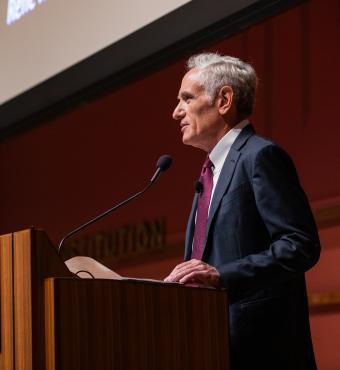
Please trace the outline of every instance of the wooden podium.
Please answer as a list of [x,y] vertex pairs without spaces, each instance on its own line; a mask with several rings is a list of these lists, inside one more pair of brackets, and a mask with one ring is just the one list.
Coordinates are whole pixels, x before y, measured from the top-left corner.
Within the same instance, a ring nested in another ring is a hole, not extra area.
[[175,284],[131,279],[118,280],[100,279],[81,279],[74,276],[59,257],[56,250],[43,231],[31,229],[0,236],[1,316],[0,370],[92,370],[96,369],[107,370],[172,370],[229,369],[228,311],[227,296],[225,292],[211,289],[187,287]]

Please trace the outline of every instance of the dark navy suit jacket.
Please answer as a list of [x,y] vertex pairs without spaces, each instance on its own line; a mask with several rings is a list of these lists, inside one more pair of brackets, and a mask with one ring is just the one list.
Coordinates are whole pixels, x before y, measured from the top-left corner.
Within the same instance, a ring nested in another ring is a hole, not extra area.
[[[304,272],[313,266],[319,258],[320,248],[316,227],[306,196],[300,185],[294,165],[288,155],[274,143],[255,134],[253,127],[249,124],[241,132],[232,146],[223,166],[212,200],[208,220],[206,242],[202,260],[216,267],[221,275],[222,284],[227,289],[230,300],[230,314],[231,370],[316,370],[310,333]],[[186,236],[185,259],[190,260],[198,195],[196,193],[189,219]]]

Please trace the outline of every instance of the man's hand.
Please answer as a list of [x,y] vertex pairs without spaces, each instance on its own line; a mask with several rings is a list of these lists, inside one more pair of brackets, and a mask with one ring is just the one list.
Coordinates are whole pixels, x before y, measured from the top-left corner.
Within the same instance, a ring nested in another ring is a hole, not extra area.
[[182,284],[196,284],[204,286],[215,287],[220,287],[220,275],[216,268],[199,260],[193,259],[182,263],[176,266],[170,274],[169,276],[164,279],[164,281],[169,282],[178,282]]

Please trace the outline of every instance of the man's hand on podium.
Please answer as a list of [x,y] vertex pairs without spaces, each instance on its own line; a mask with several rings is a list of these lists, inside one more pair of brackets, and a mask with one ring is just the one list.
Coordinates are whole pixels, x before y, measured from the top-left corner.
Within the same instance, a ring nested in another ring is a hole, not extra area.
[[219,288],[220,286],[220,275],[216,268],[200,260],[192,259],[192,260],[184,262],[176,266],[170,274],[163,280],[166,282],[177,282],[183,284],[189,285],[194,284],[199,286]]

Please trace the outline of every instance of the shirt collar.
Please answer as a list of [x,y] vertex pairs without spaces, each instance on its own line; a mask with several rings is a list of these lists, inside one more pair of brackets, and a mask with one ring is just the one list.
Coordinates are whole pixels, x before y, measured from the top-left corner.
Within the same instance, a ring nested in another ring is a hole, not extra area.
[[211,152],[210,151],[209,157],[213,164],[214,168],[214,172],[218,172],[221,170],[226,157],[232,145],[243,128],[249,124],[249,120],[245,119],[236,125],[225,134],[215,146]]

